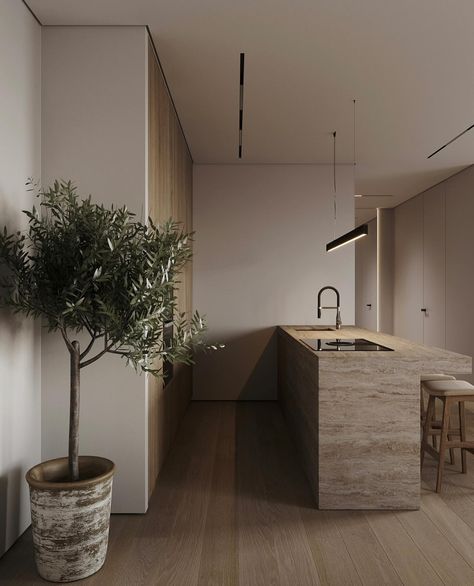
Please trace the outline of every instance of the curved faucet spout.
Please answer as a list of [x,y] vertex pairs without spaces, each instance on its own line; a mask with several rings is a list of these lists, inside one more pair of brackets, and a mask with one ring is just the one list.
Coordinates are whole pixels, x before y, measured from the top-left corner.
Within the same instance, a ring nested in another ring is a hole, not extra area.
[[[335,287],[331,286],[325,286],[319,290],[318,295],[318,306],[317,311],[318,319],[321,318],[321,309],[336,309],[336,329],[340,329],[342,325],[342,321],[340,311],[340,293]],[[321,306],[321,294],[326,290],[331,290],[335,292],[336,296],[336,306]]]

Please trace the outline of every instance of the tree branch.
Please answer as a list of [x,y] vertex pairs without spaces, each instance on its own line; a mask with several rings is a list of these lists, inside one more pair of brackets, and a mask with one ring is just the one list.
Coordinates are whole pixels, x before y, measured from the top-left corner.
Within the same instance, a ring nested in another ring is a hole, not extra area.
[[115,354],[123,356],[129,356],[129,352],[114,350],[108,350],[109,353]]
[[69,351],[70,352],[72,353],[74,350],[73,344],[72,344],[67,335],[66,330],[64,327],[65,326],[59,326],[62,336]]
[[107,343],[107,337],[105,337],[104,342],[104,349],[96,354],[95,356],[88,360],[84,362],[80,363],[79,367],[82,368],[88,366],[96,361],[100,358],[106,353],[109,352],[116,342],[112,341],[108,346]]
[[91,335],[91,339],[88,345],[82,353],[81,352],[80,358],[81,360],[88,354],[96,340],[96,336],[95,335]]
[[[91,337],[95,338],[95,333],[89,324],[89,323],[86,317],[84,316],[81,320],[88,332]],[[82,355],[81,356],[82,358]]]

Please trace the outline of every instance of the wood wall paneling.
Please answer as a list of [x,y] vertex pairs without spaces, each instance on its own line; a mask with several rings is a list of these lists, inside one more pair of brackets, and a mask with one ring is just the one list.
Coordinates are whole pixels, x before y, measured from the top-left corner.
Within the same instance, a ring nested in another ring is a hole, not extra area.
[[[192,232],[192,160],[176,114],[168,93],[161,69],[150,43],[148,59],[149,113],[148,153],[149,159],[149,208],[148,213],[154,222],[161,223],[170,218],[181,223],[185,231]],[[164,387],[162,380],[150,377],[149,382],[149,404],[148,415],[149,437],[149,496],[152,493],[159,473],[175,435],[183,414],[190,400],[192,391],[191,368],[180,365],[174,367],[174,378]],[[190,315],[192,300],[192,268],[190,263],[181,276],[177,294],[179,311]]]

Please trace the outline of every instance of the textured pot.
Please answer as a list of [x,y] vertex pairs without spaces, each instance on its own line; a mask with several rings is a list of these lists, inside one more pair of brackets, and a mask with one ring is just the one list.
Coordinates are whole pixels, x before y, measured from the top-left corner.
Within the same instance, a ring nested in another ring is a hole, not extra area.
[[49,581],[58,582],[70,582],[84,578],[96,572],[103,566],[107,552],[113,475],[115,467],[112,461],[104,458],[83,455],[79,459],[80,479],[76,482],[68,482],[68,458],[53,459],[39,464],[28,471],[26,478],[30,488],[32,527],[36,566],[41,577]]

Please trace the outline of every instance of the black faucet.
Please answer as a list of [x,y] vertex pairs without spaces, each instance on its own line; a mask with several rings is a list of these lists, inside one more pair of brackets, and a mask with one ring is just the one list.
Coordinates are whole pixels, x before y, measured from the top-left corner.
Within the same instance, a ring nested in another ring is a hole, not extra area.
[[[340,312],[340,296],[339,292],[335,287],[331,286],[325,286],[319,290],[318,295],[318,318],[321,318],[321,309],[336,309],[336,328],[337,330],[341,329],[342,323]],[[333,290],[336,294],[336,306],[321,306],[321,294],[326,290]]]

